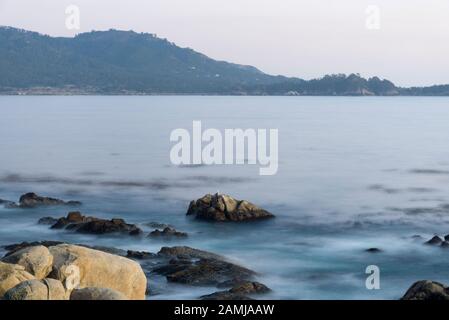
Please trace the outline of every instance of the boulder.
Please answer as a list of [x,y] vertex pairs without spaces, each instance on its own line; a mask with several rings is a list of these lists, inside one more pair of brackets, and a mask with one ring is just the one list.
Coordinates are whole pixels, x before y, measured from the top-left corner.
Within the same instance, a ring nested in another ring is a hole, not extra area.
[[49,251],[54,256],[53,269],[49,277],[59,280],[63,283],[74,280],[73,276],[76,275],[79,283],[79,288],[94,287],[113,289],[122,293],[129,299],[134,300],[138,300],[145,299],[145,295],[147,280],[145,275],[140,265],[136,262],[127,258],[80,246],[65,244],[49,247]]
[[4,300],[68,300],[68,295],[63,285],[60,281],[53,279],[47,279],[39,280],[35,279],[25,281],[8,290],[4,296]]
[[2,259],[2,261],[7,263],[20,265],[24,267],[26,271],[33,275],[38,279],[45,279],[52,269],[53,257],[45,246],[39,245],[25,248],[18,251]]
[[103,219],[92,217],[82,215],[80,212],[70,212],[67,216],[62,218],[58,219],[56,223],[52,225],[51,229],[60,229],[65,228],[68,230],[72,230],[79,233],[94,234],[122,233],[126,233],[130,235],[138,235],[142,233],[142,230],[135,225],[126,223],[123,219],[114,218],[110,220]]
[[0,262],[0,300],[8,290],[14,287],[20,283],[29,280],[34,279],[34,276],[27,272],[23,266],[11,264]]
[[170,248],[164,247],[157,255],[171,257],[168,263],[154,269],[153,271],[166,276],[167,281],[191,285],[203,286],[204,285],[217,285],[222,282],[237,278],[244,280],[251,279],[256,273],[251,270],[227,261],[222,257],[212,253],[187,247],[176,247]]
[[164,237],[166,238],[177,237],[181,238],[186,237],[189,235],[187,233],[178,231],[175,229],[170,227],[166,227],[161,231],[157,229],[158,230],[152,231],[149,235],[149,237]]
[[437,282],[426,280],[422,280],[424,281],[419,281],[414,283],[407,291],[401,300],[449,300],[449,289],[442,284]]
[[208,194],[197,200],[191,201],[186,215],[193,215],[199,219],[223,222],[230,221],[238,222],[239,221],[247,221],[270,218],[274,218],[274,215],[267,211],[258,207],[255,205],[245,200],[237,200],[227,195],[222,195],[218,193],[214,195]]
[[22,195],[19,200],[19,207],[22,208],[33,208],[41,206],[54,206],[61,205],[76,206],[81,205],[81,202],[75,201],[69,201],[67,202],[59,199],[47,197],[43,197],[38,195],[34,193],[27,193],[23,195]]
[[434,237],[433,237],[424,244],[433,245],[442,245],[440,244],[444,241],[440,237],[435,235]]
[[70,300],[128,300],[128,298],[122,293],[118,291],[112,289],[106,288],[100,288],[91,287],[87,288],[79,289],[74,289],[71,293]]

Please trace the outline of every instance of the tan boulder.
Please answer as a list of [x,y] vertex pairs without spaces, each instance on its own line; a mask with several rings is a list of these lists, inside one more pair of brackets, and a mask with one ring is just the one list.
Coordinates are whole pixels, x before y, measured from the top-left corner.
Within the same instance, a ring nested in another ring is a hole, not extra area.
[[33,275],[38,279],[45,279],[52,269],[53,257],[45,246],[40,245],[38,246],[33,246],[25,248],[14,253],[2,259],[2,261],[7,263],[16,264],[23,266],[25,270]]
[[91,288],[75,289],[73,290],[70,297],[70,300],[129,300],[126,296],[120,292],[112,289],[106,288],[97,288],[89,287]]
[[34,279],[35,277],[26,271],[24,267],[19,265],[12,264],[0,262],[0,300],[8,290],[14,287],[20,283],[24,281]]
[[54,256],[53,269],[49,277],[60,280],[65,286],[67,290],[92,287],[113,289],[122,293],[129,299],[134,300],[141,300],[145,299],[145,295],[147,280],[145,275],[140,265],[136,262],[132,260],[100,251],[74,245],[63,244],[55,246],[49,247],[50,253]]
[[35,279],[25,281],[10,289],[6,292],[4,296],[4,300],[68,300],[68,295],[64,287],[60,281],[53,279],[47,279],[39,280]]

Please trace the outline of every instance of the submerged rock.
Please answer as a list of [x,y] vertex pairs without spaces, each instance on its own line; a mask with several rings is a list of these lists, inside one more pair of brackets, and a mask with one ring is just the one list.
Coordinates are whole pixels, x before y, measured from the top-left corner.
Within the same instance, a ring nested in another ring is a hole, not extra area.
[[158,230],[152,231],[149,235],[149,237],[163,237],[167,238],[174,237],[187,237],[188,235],[187,233],[178,231],[176,229],[169,227],[167,227],[162,230],[163,231]]
[[219,301],[234,300],[253,300],[253,299],[244,295],[238,294],[233,293],[228,291],[219,291],[208,295],[204,295],[199,298],[202,300],[215,300]]
[[257,274],[251,270],[227,261],[222,257],[212,253],[187,247],[175,247],[171,248],[165,247],[157,254],[163,256],[170,258],[169,263],[158,267],[152,271],[166,276],[167,281],[197,286],[210,285],[217,285],[223,282],[238,278],[239,279],[248,280]]
[[[224,291],[220,291],[207,295],[201,296],[200,299],[207,300],[250,300],[253,299],[245,295],[250,294],[254,295],[255,294],[262,294],[267,293],[271,291],[268,287],[258,282],[245,281],[241,282],[234,283],[234,285],[230,290]],[[224,286],[220,283],[220,287]]]
[[81,202],[77,201],[67,201],[67,202],[59,199],[48,197],[43,197],[38,195],[34,193],[26,193],[20,197],[18,206],[21,208],[33,208],[41,206],[55,206],[59,205],[76,206],[81,205]]
[[68,230],[72,230],[79,233],[96,234],[119,233],[126,233],[130,235],[140,235],[143,231],[135,225],[126,223],[123,219],[119,219],[115,218],[110,220],[86,216],[83,215],[79,212],[70,212],[67,217],[63,217],[57,220],[58,221],[51,226],[52,229],[61,229],[65,228]]
[[220,195],[218,193],[214,195],[208,194],[201,198],[195,201],[191,201],[188,210],[187,215],[193,215],[200,219],[224,222],[227,221],[245,221],[270,218],[274,218],[274,215],[267,211],[258,207],[255,205],[245,200],[237,200],[227,195]]
[[38,220],[38,224],[47,225],[54,225],[58,220],[57,218],[49,217],[44,217]]
[[378,248],[369,248],[365,250],[365,252],[374,253],[379,253],[383,251]]
[[434,281],[425,280],[416,282],[409,288],[405,294],[400,300],[449,300],[449,289],[442,284]]
[[2,205],[6,208],[17,208],[18,206],[15,202],[7,200],[0,199],[0,205]]
[[143,260],[153,258],[157,256],[156,254],[148,252],[142,251],[138,251],[128,250],[127,253],[126,257],[135,259],[139,260]]
[[440,237],[435,235],[435,236],[431,238],[431,239],[426,242],[425,243],[425,244],[432,245],[441,245],[441,244],[443,241]]

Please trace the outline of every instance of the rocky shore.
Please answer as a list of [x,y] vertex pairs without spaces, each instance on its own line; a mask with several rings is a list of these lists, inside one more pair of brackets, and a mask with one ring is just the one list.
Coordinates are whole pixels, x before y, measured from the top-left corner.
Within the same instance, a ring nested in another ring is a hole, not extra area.
[[[259,274],[255,271],[240,265],[218,254],[186,246],[163,247],[157,252],[138,251],[79,244],[72,244],[51,240],[47,241],[25,242],[3,246],[7,253],[0,260],[0,299],[7,300],[140,300],[150,298],[153,293],[152,280],[155,276],[164,277],[167,282],[189,287],[211,287],[211,293],[196,297],[203,300],[251,300],[268,293],[272,290],[258,280]],[[105,219],[82,214],[80,211],[72,211],[63,217],[42,217],[37,224],[46,225],[53,230],[60,229],[69,232],[102,236],[112,234],[153,239],[185,239],[189,234],[176,230],[173,226],[156,222],[146,223],[145,227],[156,228],[152,231],[145,233],[142,225],[131,224],[120,218]],[[249,222],[275,217],[271,213],[245,200],[237,200],[227,195],[215,194],[207,194],[201,198],[191,201],[186,214],[200,220],[220,222]],[[423,280],[415,282],[400,299],[405,300],[449,300],[449,288],[438,282]],[[80,206],[81,202],[60,200],[55,198],[39,196],[33,193],[28,193],[21,196],[18,203],[2,200],[0,202],[7,208],[23,209],[54,206]],[[449,247],[449,235],[444,236],[436,235],[427,240],[416,234],[412,239],[428,246]],[[374,247],[365,249],[366,253],[383,254],[385,249]]]
[[[6,253],[0,260],[0,299],[7,300],[141,300],[147,298],[152,291],[151,279],[156,275],[165,277],[167,282],[192,287],[215,287],[217,290],[197,298],[208,300],[246,300],[271,291],[268,287],[257,281],[258,273],[217,254],[185,246],[163,247],[157,253],[73,244],[50,241],[23,242],[4,246]],[[104,219],[85,215],[78,211],[71,211],[64,218],[44,217],[37,222],[42,225],[48,225],[50,229],[62,229],[70,232],[94,234],[100,236],[110,234],[120,234],[128,236],[144,236],[148,238],[185,238],[189,235],[166,224],[150,223],[155,230],[146,235],[141,228],[120,218]],[[236,200],[230,196],[217,194],[205,196],[191,203],[188,211],[199,219],[240,222],[273,217],[272,214],[246,201]],[[21,209],[52,206],[65,206],[82,205],[76,201],[65,201],[48,197],[41,197],[31,192],[20,197],[19,203],[4,201],[0,202],[8,207]]]

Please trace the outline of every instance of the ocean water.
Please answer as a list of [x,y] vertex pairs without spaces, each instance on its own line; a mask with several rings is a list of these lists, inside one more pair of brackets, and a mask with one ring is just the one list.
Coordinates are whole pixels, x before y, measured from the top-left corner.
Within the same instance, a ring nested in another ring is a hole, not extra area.
[[[163,246],[185,245],[218,253],[258,272],[258,279],[274,290],[263,298],[284,299],[399,299],[416,280],[429,279],[449,283],[449,249],[423,245],[424,241],[436,234],[445,236],[449,231],[449,161],[449,98],[391,97],[127,97],[2,97],[0,102],[0,198],[17,201],[21,194],[32,191],[43,195],[83,201],[82,213],[102,217],[121,217],[131,223],[157,222],[170,224],[190,235],[187,239],[166,241],[153,239],[112,236],[90,236],[51,230],[36,221],[42,216],[65,216],[69,209],[61,207],[28,210],[0,208],[0,245],[24,241],[57,240],[156,252]],[[279,170],[275,176],[260,176],[257,165],[199,166],[176,166],[170,163],[170,132],[177,128],[192,129],[192,120],[201,120],[204,128],[273,128],[279,130]],[[211,223],[196,221],[185,215],[190,200],[215,192],[230,194],[238,199],[246,199],[274,213],[277,219],[251,223]],[[149,299],[194,299],[217,290],[213,288],[167,284],[164,277],[149,278],[154,293]],[[380,290],[367,290],[365,268],[373,264],[380,268]],[[383,251],[375,254],[364,251],[373,246]],[[413,239],[412,235],[422,235],[423,239]]]

